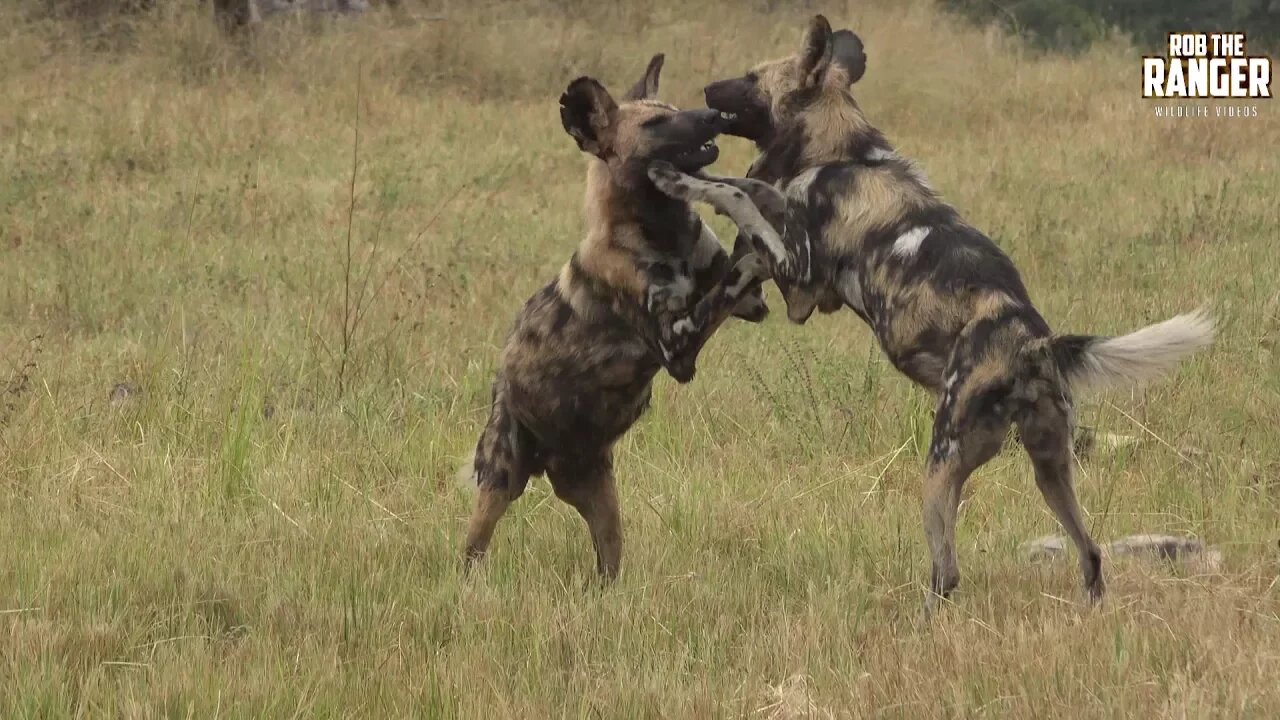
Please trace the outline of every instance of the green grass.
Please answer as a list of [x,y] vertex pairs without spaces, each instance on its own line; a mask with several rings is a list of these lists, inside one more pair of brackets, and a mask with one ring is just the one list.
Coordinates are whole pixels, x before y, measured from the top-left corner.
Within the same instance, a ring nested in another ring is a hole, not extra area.
[[[1079,409],[1082,423],[1144,440],[1136,449],[1084,459],[1077,482],[1094,534],[1105,540],[1136,532],[1190,533],[1224,549],[1221,573],[1126,560],[1108,565],[1109,602],[1097,612],[1082,607],[1074,563],[1028,565],[1017,547],[1056,528],[1019,453],[1001,454],[969,483],[958,532],[963,581],[954,605],[929,627],[915,626],[927,568],[917,493],[930,420],[929,401],[883,361],[866,329],[848,312],[791,327],[773,290],[774,317],[760,327],[734,322],[712,341],[691,386],[658,379],[651,412],[616,449],[627,541],[621,581],[599,589],[585,526],[538,479],[503,522],[481,572],[459,576],[460,541],[471,498],[452,479],[483,424],[499,346],[520,304],[558,270],[580,237],[584,159],[558,125],[555,98],[573,76],[591,72],[617,90],[630,85],[654,51],[668,53],[662,96],[691,107],[705,81],[791,51],[806,17],[761,3],[633,4],[593,8],[553,1],[490,10],[444,5],[445,22],[374,16],[319,28],[283,23],[238,46],[219,37],[202,19],[172,7],[106,43],[66,24],[0,16],[0,386],[0,717],[702,717],[747,716],[1275,717],[1280,711],[1280,459],[1279,260],[1280,124],[1265,102],[1258,118],[1157,120],[1137,92],[1138,52],[1108,44],[1076,58],[1032,57],[998,36],[953,25],[926,4],[853,3],[822,8],[838,26],[853,24],[867,42],[870,69],[856,94],[869,115],[955,205],[1013,255],[1045,316],[1062,332],[1118,333],[1209,302],[1222,320],[1218,345],[1149,389],[1088,399]],[[743,172],[752,149],[727,139],[721,171]],[[141,390],[113,403],[112,388],[127,381]]]

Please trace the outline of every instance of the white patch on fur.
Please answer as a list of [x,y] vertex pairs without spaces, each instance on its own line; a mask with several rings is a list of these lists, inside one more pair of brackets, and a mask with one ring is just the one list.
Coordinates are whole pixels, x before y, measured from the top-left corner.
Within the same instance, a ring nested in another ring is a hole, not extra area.
[[669,305],[672,309],[681,308],[686,306],[691,295],[694,293],[695,289],[693,278],[687,275],[677,274],[670,286],[672,295]]
[[694,324],[690,318],[683,318],[673,323],[672,328],[673,333],[680,335],[689,334],[693,332],[694,328]]
[[1139,383],[1160,377],[1187,356],[1212,344],[1215,332],[1214,319],[1202,309],[1154,324],[1122,336],[1098,340],[1086,347],[1078,367],[1066,369],[1072,389],[1102,389]]
[[931,233],[931,228],[927,227],[915,227],[905,232],[897,238],[894,244],[892,252],[893,254],[901,257],[908,258],[916,253],[925,239]]
[[838,291],[842,299],[851,307],[859,312],[865,313],[862,285],[859,274],[856,270],[846,270],[841,275],[838,281]]
[[810,187],[817,177],[822,168],[820,166],[806,170],[797,176],[787,184],[785,194],[788,199],[804,203],[807,203]]
[[950,391],[953,387],[958,378],[958,372],[953,371],[945,380],[944,389]]
[[647,306],[651,311],[664,310],[671,312],[676,312],[686,307],[695,287],[692,278],[686,275],[678,274],[667,284],[655,284],[650,286],[647,293]]
[[866,153],[866,160],[873,163],[887,161],[898,156],[893,150],[880,147],[873,147]]

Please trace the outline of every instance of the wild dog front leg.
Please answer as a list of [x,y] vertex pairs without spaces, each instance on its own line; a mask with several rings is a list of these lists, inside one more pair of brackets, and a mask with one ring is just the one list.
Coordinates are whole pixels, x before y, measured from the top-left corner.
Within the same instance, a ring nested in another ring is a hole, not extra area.
[[[694,282],[694,295],[699,298],[709,292],[732,267],[743,257],[754,252],[749,245],[749,240],[740,235],[731,253],[727,252],[714,232],[706,223],[699,220],[698,238],[688,257],[690,273]],[[770,312],[761,287],[746,293],[732,312],[733,317],[752,323],[762,322]]]
[[683,173],[667,162],[655,162],[649,166],[648,175],[658,189],[669,196],[690,202],[704,202],[711,205],[719,212],[728,216],[740,230],[748,234],[758,251],[763,251],[778,265],[784,264],[788,258],[785,246],[777,230],[766,220],[757,207],[744,192],[727,184],[699,178]]
[[732,314],[743,298],[758,290],[768,275],[763,263],[754,253],[738,260],[721,281],[714,286],[702,297],[685,318],[676,322],[672,328],[677,337],[675,344],[677,354],[672,363],[692,378],[697,358],[706,342]]
[[[775,279],[780,279],[792,285],[809,283],[812,278],[812,249],[804,216],[795,217],[796,213],[784,195],[772,185],[756,179],[715,176],[700,172],[691,178],[731,186],[745,193],[768,223],[780,233],[789,260],[783,265],[771,264],[770,273]],[[733,258],[738,257],[751,249],[752,237],[746,230],[740,230],[735,240]],[[732,216],[717,207],[717,214]]]
[[[709,203],[720,213],[728,216],[748,239],[755,250],[764,256],[771,274],[791,278],[807,276],[808,272],[808,254],[793,251],[790,244],[808,250],[807,236],[800,243],[792,236],[785,242],[782,234],[761,212],[762,207],[773,217],[783,233],[787,232],[785,199],[773,188],[759,181],[734,178],[732,183],[718,179],[700,178],[681,172],[667,162],[652,163],[648,171],[649,177],[664,194],[687,201]],[[801,225],[794,232],[805,232]]]
[[[776,229],[782,229],[786,222],[788,206],[785,196],[773,186],[761,181],[748,178],[717,176],[700,172],[689,177],[710,183],[728,185],[743,192],[757,208],[769,224]],[[710,203],[709,199],[704,201]],[[721,212],[717,207],[717,212]]]
[[[657,346],[664,367],[673,378],[682,383],[689,382],[695,373],[696,359],[708,339],[730,317],[743,298],[758,290],[768,275],[764,265],[754,253],[740,259],[703,295],[691,306],[677,301],[674,289],[679,283],[660,282],[651,284],[647,295],[646,310],[657,341]],[[665,280],[665,272],[657,272],[651,267],[649,272],[651,277],[657,276]]]

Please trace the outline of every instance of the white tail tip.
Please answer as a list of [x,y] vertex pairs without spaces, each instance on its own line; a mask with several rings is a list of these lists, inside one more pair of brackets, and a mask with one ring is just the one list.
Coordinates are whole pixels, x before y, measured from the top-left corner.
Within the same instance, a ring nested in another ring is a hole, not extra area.
[[1084,352],[1080,366],[1071,373],[1073,384],[1085,388],[1101,388],[1145,382],[1163,376],[1184,358],[1212,344],[1215,334],[1215,322],[1209,312],[1202,308],[1140,329],[1126,335],[1100,340],[1090,345]]
[[469,492],[474,492],[477,488],[474,468],[475,466],[475,456],[476,450],[473,448],[460,463],[455,473],[455,481],[460,488]]

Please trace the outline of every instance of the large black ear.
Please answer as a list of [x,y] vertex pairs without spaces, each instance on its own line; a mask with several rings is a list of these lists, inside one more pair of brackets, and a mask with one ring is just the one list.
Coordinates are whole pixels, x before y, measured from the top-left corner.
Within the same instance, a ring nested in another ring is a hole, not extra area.
[[595,79],[588,77],[580,77],[572,81],[560,98],[560,113],[563,126],[567,133],[575,139],[580,149],[600,157],[605,155],[607,143],[606,138],[617,109],[617,105],[606,89]]
[[660,75],[664,64],[665,56],[661,53],[653,56],[648,65],[644,75],[623,97],[624,101],[630,101],[656,98],[658,92]]
[[832,59],[832,32],[830,24],[824,16],[819,14],[812,19],[806,34],[800,56],[800,69],[804,86],[810,86],[820,81],[823,77]]
[[856,83],[864,75],[866,68],[866,57],[861,39],[854,33],[848,30],[840,30],[832,34],[832,65],[840,68],[846,77],[843,83],[847,86]]

